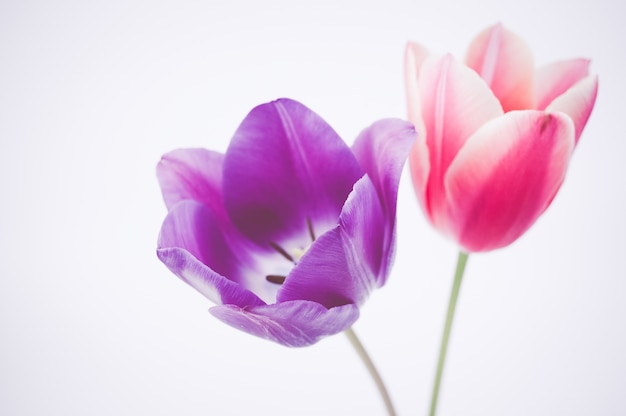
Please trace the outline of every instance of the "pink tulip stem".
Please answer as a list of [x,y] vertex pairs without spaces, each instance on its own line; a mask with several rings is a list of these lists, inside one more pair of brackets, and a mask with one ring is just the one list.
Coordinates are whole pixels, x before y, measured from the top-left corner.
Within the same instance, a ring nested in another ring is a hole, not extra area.
[[369,355],[361,342],[352,328],[350,328],[344,331],[344,332],[366,367],[375,383],[383,400],[389,416],[395,416],[396,414],[392,403],[391,398],[379,373]]
[[459,253],[454,280],[450,297],[447,313],[442,340],[440,350],[439,357],[432,395],[430,411],[429,416],[435,416],[440,387],[444,366],[451,330],[457,302],[466,264],[468,259],[468,254],[461,251]]

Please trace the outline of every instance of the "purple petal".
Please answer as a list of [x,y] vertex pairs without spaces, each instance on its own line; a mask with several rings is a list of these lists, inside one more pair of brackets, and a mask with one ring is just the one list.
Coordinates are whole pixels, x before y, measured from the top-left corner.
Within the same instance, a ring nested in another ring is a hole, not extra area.
[[350,194],[339,220],[339,225],[325,233],[316,240],[287,277],[276,298],[281,302],[300,299],[312,300],[329,308],[350,303],[360,304],[364,302],[372,288],[378,285],[377,276],[383,262],[383,245],[387,224],[376,190],[369,177],[366,175],[355,184],[354,191]]
[[157,250],[157,254],[160,260],[175,274],[188,284],[193,287],[214,303],[219,304],[230,304],[237,305],[242,308],[253,306],[263,305],[265,303],[251,292],[234,282],[225,278],[202,263],[187,251],[181,248],[175,247],[169,248],[161,248]]
[[[230,224],[218,222],[218,216],[212,210],[196,201],[186,200],[178,203],[172,208],[163,223],[159,237],[158,245],[159,253],[170,253],[161,249],[182,249],[198,263],[206,266],[206,270],[200,275],[201,287],[209,276],[217,275],[222,279],[226,278],[252,291],[268,301],[273,301],[275,296],[276,288],[266,281],[263,273],[257,270],[257,263],[250,248],[243,239],[239,238],[235,229]],[[186,263],[180,263],[184,258],[187,262],[187,257],[182,257],[178,254],[171,254],[169,258],[176,265],[175,269],[158,254],[160,258],[180,277],[207,296],[207,292],[202,290],[181,273],[187,268]],[[200,270],[197,264],[193,268]]]
[[357,305],[349,304],[328,309],[321,305],[314,302],[300,300],[271,305],[257,306],[249,308],[243,308],[231,305],[218,306],[210,309],[211,313],[219,319],[228,324],[245,332],[292,347],[301,347],[310,345],[315,343],[324,337],[338,333],[347,329],[358,319],[359,313]]
[[271,242],[282,245],[303,244],[311,241],[288,241],[295,236],[308,236],[308,221],[312,223],[314,234],[319,235],[336,224],[341,208],[353,185],[363,173],[351,151],[329,125],[316,114],[298,102],[286,99],[281,99],[253,109],[239,127],[233,138],[224,160],[223,188],[226,208],[234,223],[246,236],[262,245],[267,245]]
[[188,199],[194,200],[212,208],[214,212],[219,212],[222,216],[224,212],[221,189],[223,154],[203,149],[179,149],[168,153],[163,156],[157,166],[157,176],[167,208],[170,209],[180,201]]
[[394,250],[397,198],[399,183],[403,167],[407,159],[410,149],[416,138],[416,133],[412,124],[398,119],[387,119],[378,121],[361,133],[353,145],[352,150],[360,164],[371,179],[382,204],[383,212],[387,224],[383,238],[383,258],[381,266],[377,273],[379,287],[384,284],[392,261]]

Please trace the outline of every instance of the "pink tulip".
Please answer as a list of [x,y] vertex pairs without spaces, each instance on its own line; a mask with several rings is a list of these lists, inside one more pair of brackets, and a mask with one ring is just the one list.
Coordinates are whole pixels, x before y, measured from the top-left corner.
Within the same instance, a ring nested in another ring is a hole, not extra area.
[[430,222],[439,230],[456,240],[465,252],[489,251],[509,245],[522,235],[549,206],[564,179],[569,160],[593,108],[597,94],[598,80],[596,75],[589,75],[589,59],[576,59],[559,62],[538,69],[534,69],[531,51],[521,38],[498,24],[480,33],[471,44],[464,65],[450,55],[434,56],[419,44],[409,43],[406,48],[405,65],[409,118],[416,126],[419,136],[411,151],[409,162],[416,195]]

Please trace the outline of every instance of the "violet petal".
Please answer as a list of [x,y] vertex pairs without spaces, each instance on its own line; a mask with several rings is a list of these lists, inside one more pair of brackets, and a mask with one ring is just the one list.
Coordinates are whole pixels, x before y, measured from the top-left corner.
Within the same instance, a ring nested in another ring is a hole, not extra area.
[[377,275],[383,260],[383,244],[387,223],[376,190],[369,177],[365,175],[356,184],[345,205],[339,221],[339,225],[325,233],[316,240],[290,273],[277,296],[279,302],[300,299],[307,299],[320,303],[328,308],[349,303],[361,304],[367,297],[369,293],[377,284]]
[[219,319],[228,324],[245,332],[291,347],[301,347],[310,345],[315,343],[324,337],[338,333],[349,328],[358,319],[359,311],[356,305],[350,304],[328,309],[318,303],[302,300],[297,300],[282,303],[244,308],[231,305],[217,306],[210,309],[211,313]]
[[[412,124],[398,119],[384,119],[375,123],[360,134],[353,145],[352,150],[360,164],[371,179],[381,202],[386,222],[382,247],[382,261],[380,268],[376,274],[379,286],[383,285],[387,277],[394,253],[397,199],[400,177],[409,152],[416,138],[416,133]],[[372,244],[370,236],[365,236],[366,243]],[[367,222],[367,218],[362,219]]]
[[253,108],[237,130],[227,151],[224,162],[223,190],[226,208],[234,224],[250,239],[262,245],[273,243],[284,245],[303,242],[286,242],[295,235],[308,235],[307,229],[309,220],[317,236],[332,227],[341,212],[341,208],[354,183],[363,173],[349,148],[324,120],[300,103],[287,99],[282,99]]
[[187,251],[178,247],[156,249],[159,258],[171,271],[188,284],[193,287],[214,303],[219,304],[227,304],[236,305],[242,308],[252,306],[264,305],[264,302],[254,294],[240,285],[222,276],[203,264],[196,258]]
[[[239,237],[235,229],[227,223],[219,223],[218,215],[206,206],[198,202],[190,200],[184,200],[173,206],[163,223],[159,237],[158,249],[179,248],[187,252],[201,263],[208,267],[212,272],[238,283],[260,295],[264,295],[258,286],[265,283],[260,272],[256,271],[256,263],[249,244]],[[187,279],[179,274],[183,281]],[[273,298],[273,293],[266,296]]]
[[163,156],[157,166],[157,176],[166,205],[169,210],[181,200],[190,199],[200,202],[207,206],[212,208],[214,212],[224,213],[221,186],[222,176],[223,154],[199,148],[180,149],[169,152]]

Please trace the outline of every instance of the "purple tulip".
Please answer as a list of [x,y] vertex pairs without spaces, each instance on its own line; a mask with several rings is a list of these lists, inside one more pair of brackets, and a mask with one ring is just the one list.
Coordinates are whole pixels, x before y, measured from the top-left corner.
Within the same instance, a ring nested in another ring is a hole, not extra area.
[[381,120],[364,130],[350,149],[323,119],[302,104],[287,98],[255,107],[238,128],[225,154],[202,149],[180,149],[164,155],[157,167],[157,174],[168,211],[159,235],[157,256],[173,272],[217,305],[209,310],[217,318],[238,329],[289,346],[305,346],[349,328],[358,319],[359,309],[371,290],[385,284],[392,263],[395,244],[396,202],[401,171],[416,134],[411,123],[393,119]]

